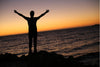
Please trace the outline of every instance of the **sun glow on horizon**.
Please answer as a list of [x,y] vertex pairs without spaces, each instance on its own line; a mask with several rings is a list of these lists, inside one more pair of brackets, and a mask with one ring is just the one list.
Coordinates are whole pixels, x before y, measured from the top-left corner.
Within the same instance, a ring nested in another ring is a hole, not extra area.
[[45,12],[46,9],[48,9],[51,11],[48,13],[40,19],[37,22],[37,24],[38,32],[43,31],[54,30],[58,29],[71,28],[76,27],[87,26],[97,24],[99,24],[99,11],[98,0],[91,0],[93,1],[87,0],[69,0],[71,1],[67,0],[66,1],[64,0],[57,0],[59,1],[53,0],[49,0],[41,2],[40,0],[36,1],[38,0],[30,0],[26,1],[28,0],[22,1],[24,0],[19,1],[12,0],[4,1],[6,0],[2,1],[1,1],[0,5],[1,9],[0,18],[1,22],[0,23],[0,36],[13,35],[15,34],[28,33],[28,28],[27,21],[22,18],[13,12],[14,9],[18,10],[18,12],[22,13],[24,15],[29,17],[29,14],[31,10],[34,10],[35,12],[35,16],[39,16],[41,13]]

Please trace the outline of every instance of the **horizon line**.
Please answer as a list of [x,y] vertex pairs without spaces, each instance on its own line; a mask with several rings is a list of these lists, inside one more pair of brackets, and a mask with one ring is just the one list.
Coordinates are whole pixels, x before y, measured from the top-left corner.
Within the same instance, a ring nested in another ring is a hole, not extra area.
[[[58,30],[69,29],[78,28],[91,26],[98,25],[100,25],[100,23],[98,24],[89,25],[76,27],[67,28],[55,29],[49,30],[39,31],[37,32],[41,32],[54,31]],[[1,35],[0,37],[11,36],[18,35],[27,34],[29,32],[25,32],[27,33],[23,33],[13,34],[9,35],[11,34],[5,35]]]

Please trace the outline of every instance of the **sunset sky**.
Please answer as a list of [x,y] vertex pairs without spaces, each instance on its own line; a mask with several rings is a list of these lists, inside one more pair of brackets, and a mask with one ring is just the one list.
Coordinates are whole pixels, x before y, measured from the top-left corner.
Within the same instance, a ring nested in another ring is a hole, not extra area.
[[35,11],[35,15],[36,17],[38,16],[44,12],[48,9],[51,11],[48,13],[40,19],[38,20],[37,25],[38,31],[43,31],[54,30],[58,29],[69,28],[85,26],[97,24],[99,24],[99,12],[98,14],[99,10],[99,0],[0,0],[0,10],[1,8],[0,15],[0,36],[10,35],[17,34],[26,33],[28,32],[28,28],[27,21],[25,20],[21,17],[16,14],[15,14],[13,10],[16,10],[24,15],[28,17],[30,16],[30,11],[33,10]]

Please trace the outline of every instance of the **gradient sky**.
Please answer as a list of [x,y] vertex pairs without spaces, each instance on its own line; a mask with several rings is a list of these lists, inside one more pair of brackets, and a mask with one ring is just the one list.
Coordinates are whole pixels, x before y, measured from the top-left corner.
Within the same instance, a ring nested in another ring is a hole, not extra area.
[[98,12],[99,10],[99,0],[0,0],[0,10],[1,8],[0,15],[0,36],[9,35],[15,34],[26,33],[28,32],[28,28],[27,21],[25,20],[21,17],[14,13],[13,10],[16,10],[24,15],[29,17],[30,15],[30,11],[33,10],[35,11],[35,16],[39,16],[42,13],[46,11],[46,9],[48,9],[51,11],[48,13],[40,19],[38,20],[37,25],[38,31],[43,31],[59,29],[68,28],[84,26],[92,25],[100,23],[99,22],[99,16],[98,18],[99,14]]

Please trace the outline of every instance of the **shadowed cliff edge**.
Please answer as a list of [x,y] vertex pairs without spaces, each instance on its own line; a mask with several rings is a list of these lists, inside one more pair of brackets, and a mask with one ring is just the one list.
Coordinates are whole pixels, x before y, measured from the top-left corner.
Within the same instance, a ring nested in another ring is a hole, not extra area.
[[97,56],[99,59],[99,53],[97,52],[98,53],[93,53],[82,56],[77,58],[73,58],[73,56],[69,56],[69,58],[66,58],[62,55],[54,53],[56,52],[51,52],[42,51],[35,53],[34,53],[30,55],[24,56],[26,55],[20,56],[22,57],[17,57],[17,55],[8,53],[4,54],[1,54],[0,57],[0,67],[98,67],[99,65],[99,60],[97,64],[93,65],[89,65],[87,64],[88,65],[81,63],[83,62],[78,62],[81,60],[87,57],[92,56]]

